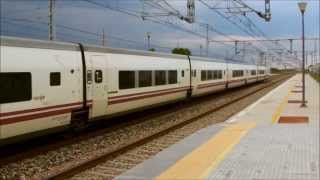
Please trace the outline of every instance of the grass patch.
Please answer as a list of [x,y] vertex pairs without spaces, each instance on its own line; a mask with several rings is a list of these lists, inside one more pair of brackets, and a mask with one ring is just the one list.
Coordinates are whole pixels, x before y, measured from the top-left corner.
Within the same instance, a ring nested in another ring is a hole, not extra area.
[[320,75],[317,75],[313,73],[309,73],[314,79],[320,83]]

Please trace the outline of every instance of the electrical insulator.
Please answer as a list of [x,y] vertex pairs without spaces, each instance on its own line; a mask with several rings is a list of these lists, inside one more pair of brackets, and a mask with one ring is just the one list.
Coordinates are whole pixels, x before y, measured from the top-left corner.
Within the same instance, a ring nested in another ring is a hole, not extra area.
[[270,4],[270,0],[265,0],[265,19],[268,23],[271,19],[271,13]]
[[190,23],[194,23],[195,21],[195,1],[193,0],[188,0],[187,3],[187,18],[185,20]]

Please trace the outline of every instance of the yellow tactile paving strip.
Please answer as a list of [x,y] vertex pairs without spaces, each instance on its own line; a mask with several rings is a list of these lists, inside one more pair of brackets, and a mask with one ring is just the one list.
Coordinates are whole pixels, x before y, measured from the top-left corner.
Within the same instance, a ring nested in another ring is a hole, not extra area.
[[272,117],[272,121],[271,119],[272,124],[273,124],[277,123],[281,115],[281,114],[285,108],[288,102],[288,100],[292,93],[292,91],[294,88],[293,84],[290,88],[289,87],[288,93],[277,107]]
[[239,143],[242,137],[252,128],[256,126],[256,124],[252,122],[244,122],[227,126],[223,129],[211,139],[187,155],[165,171],[156,178],[158,180],[187,179],[205,179],[209,174],[225,157],[232,149],[235,145]]

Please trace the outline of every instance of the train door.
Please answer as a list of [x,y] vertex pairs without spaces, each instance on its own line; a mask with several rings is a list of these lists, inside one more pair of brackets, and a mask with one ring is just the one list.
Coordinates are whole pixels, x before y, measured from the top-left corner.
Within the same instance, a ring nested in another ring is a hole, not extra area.
[[107,83],[107,79],[106,75],[107,75],[106,69],[107,71],[107,66],[106,57],[104,56],[92,56],[91,59],[91,64],[93,77],[92,82],[92,96],[93,100],[92,115],[94,117],[102,116],[106,114],[107,110],[107,105],[108,101],[107,98],[108,92],[107,94],[108,88]]

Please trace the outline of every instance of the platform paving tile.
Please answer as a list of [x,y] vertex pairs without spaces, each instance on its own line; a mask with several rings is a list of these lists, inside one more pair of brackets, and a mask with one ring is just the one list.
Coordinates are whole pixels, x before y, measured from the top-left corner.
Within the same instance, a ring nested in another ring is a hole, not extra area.
[[[300,104],[285,104],[284,108],[280,115],[283,116],[309,116],[309,123],[305,124],[274,124],[270,123],[271,116],[275,108],[275,104],[281,103],[276,99],[285,96],[285,92],[299,83],[301,76],[297,75],[289,81],[285,83],[282,87],[270,96],[262,101],[250,111],[237,117],[237,121],[252,121],[252,117],[256,118],[254,121],[259,123],[256,127],[250,131],[230,153],[208,177],[208,179],[273,179],[316,180],[320,179],[319,174],[319,127],[320,114],[319,105],[319,84],[314,81],[310,76],[306,76],[306,100],[308,100],[308,108],[300,108]],[[301,94],[289,93],[289,99],[301,99]],[[268,116],[265,112],[269,112]]]
[[302,179],[310,179],[319,180],[319,128],[315,126],[311,127],[308,125],[276,125],[272,128],[270,128],[261,126],[251,130],[232,151],[224,160],[208,177],[208,179]]
[[124,173],[116,177],[115,180],[149,180],[154,178],[176,163],[179,160],[191,152],[196,148],[207,141],[224,127],[222,124],[217,124],[219,125],[212,126],[202,129],[195,133],[189,136],[175,144],[160,152],[151,158],[138,165]]

